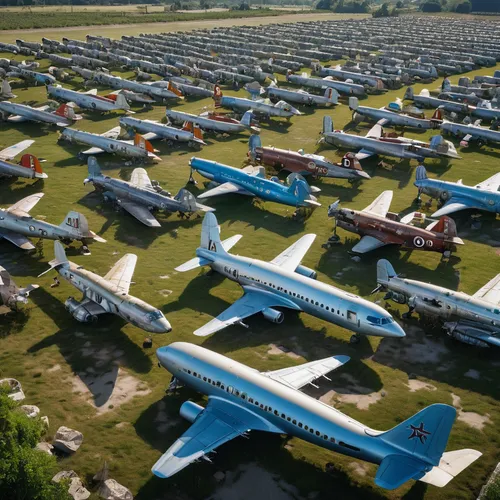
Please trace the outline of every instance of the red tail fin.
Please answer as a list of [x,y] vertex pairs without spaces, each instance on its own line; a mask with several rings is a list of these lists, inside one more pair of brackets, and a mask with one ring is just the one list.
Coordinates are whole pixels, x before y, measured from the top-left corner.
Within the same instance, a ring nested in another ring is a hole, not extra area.
[[53,113],[56,115],[71,119],[74,117],[74,112],[72,108],[65,104],[63,104]]
[[432,228],[432,232],[444,234],[445,238],[453,238],[457,236],[457,231],[455,221],[449,217],[445,216],[442,216],[436,225]]
[[193,132],[193,123],[189,121],[185,121],[183,125],[182,130],[190,132]]
[[143,136],[139,134],[135,134],[134,141],[134,145],[135,145],[151,153],[154,153],[154,149],[150,142],[143,137]]
[[167,89],[168,90],[173,93],[179,96],[179,97],[183,97],[183,93],[177,88],[169,81]]
[[108,99],[115,101],[117,100],[117,94],[112,94],[114,93],[110,94],[109,94],[105,96]]
[[194,137],[200,140],[203,140],[203,133],[199,126],[198,125],[194,125],[196,126],[193,126],[193,133]]
[[23,166],[24,167],[29,168],[38,173],[42,174],[43,172],[41,165],[37,157],[33,155],[29,154],[24,154],[21,158],[19,165]]
[[437,120],[443,120],[443,113],[441,109],[439,108],[437,109],[436,109],[432,117],[432,119]]
[[215,107],[220,107],[220,103],[223,96],[220,86],[216,85],[215,84],[213,98],[215,102]]

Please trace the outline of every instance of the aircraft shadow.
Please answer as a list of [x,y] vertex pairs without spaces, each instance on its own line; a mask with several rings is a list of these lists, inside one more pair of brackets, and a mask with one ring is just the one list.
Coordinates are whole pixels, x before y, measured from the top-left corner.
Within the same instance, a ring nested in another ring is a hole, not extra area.
[[13,310],[6,312],[0,312],[0,339],[5,338],[11,335],[21,332],[24,328],[30,316],[30,306],[19,307],[17,310]]
[[33,138],[46,136],[53,133],[55,129],[48,124],[42,124],[29,121],[21,123],[20,127],[16,126],[18,125],[8,121],[4,124],[0,125],[0,133],[4,133],[7,134],[9,130],[11,130],[13,125],[14,126],[23,133],[25,137],[33,139]]

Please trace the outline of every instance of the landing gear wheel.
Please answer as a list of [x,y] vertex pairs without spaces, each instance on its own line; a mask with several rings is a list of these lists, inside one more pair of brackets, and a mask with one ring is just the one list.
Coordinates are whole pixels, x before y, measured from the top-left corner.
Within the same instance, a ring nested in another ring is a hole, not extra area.
[[354,345],[357,344],[359,344],[360,340],[360,339],[359,335],[355,334],[353,334],[350,338],[349,342]]

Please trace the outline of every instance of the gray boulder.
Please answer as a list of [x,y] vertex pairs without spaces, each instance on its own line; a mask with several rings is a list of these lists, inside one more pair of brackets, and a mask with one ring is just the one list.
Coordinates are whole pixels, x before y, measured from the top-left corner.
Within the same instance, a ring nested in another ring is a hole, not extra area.
[[53,446],[49,443],[45,442],[41,442],[36,445],[36,449],[37,449],[46,453],[50,455],[52,455]]
[[57,430],[53,444],[54,447],[59,450],[66,453],[73,453],[78,450],[82,443],[83,439],[83,434],[78,431],[69,428],[64,426],[62,426]]
[[57,483],[63,480],[70,480],[68,492],[73,498],[75,500],[87,500],[90,496],[90,492],[84,487],[82,482],[75,472],[71,470],[72,471],[62,471],[55,475],[51,480]]
[[108,479],[103,482],[98,492],[99,496],[107,500],[133,500],[133,496],[129,489],[123,486],[113,479]]

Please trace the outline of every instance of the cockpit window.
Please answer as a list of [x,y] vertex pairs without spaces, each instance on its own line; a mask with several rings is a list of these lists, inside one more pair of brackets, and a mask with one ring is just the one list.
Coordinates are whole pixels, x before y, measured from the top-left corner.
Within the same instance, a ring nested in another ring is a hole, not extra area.
[[161,311],[157,310],[155,311],[150,313],[149,312],[147,316],[148,320],[153,321],[159,319],[163,317],[163,313]]
[[377,325],[381,323],[381,319],[373,316],[368,316],[367,318],[368,322],[372,323]]
[[378,325],[383,325],[390,324],[394,322],[394,319],[391,317],[386,317],[380,318],[372,316],[367,316],[367,321],[373,324]]
[[381,325],[390,324],[394,322],[394,319],[391,317],[385,317],[387,318],[382,318],[381,323],[383,324]]

